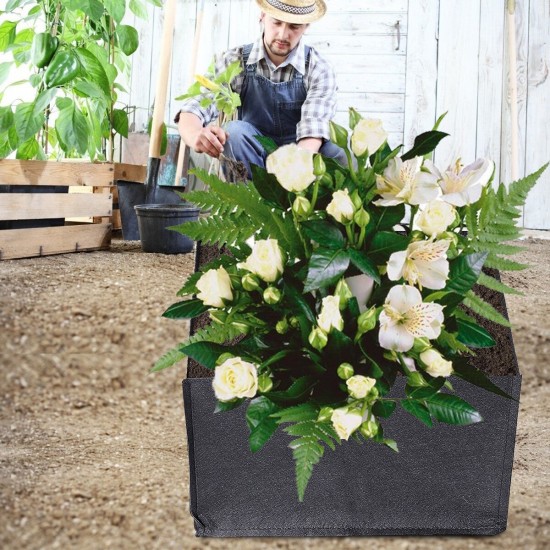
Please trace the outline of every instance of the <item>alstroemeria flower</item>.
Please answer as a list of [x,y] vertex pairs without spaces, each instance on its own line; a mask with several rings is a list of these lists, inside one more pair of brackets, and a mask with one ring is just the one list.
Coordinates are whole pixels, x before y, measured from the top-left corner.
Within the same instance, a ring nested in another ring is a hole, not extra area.
[[447,280],[449,271],[449,265],[446,254],[450,244],[449,240],[411,242],[405,250],[392,253],[387,264],[387,274],[389,279],[396,281],[403,278],[411,285],[417,285],[421,288],[425,287],[431,289],[444,289]]
[[494,162],[488,159],[478,159],[473,163],[463,168],[458,160],[443,173],[441,174],[437,168],[431,163],[427,161],[427,165],[431,172],[438,178],[442,193],[440,199],[455,206],[459,207],[475,203],[480,199],[483,189],[488,183],[494,170]]
[[389,292],[379,318],[380,325],[379,342],[384,349],[405,352],[412,348],[415,338],[425,337],[429,339],[433,339],[439,336],[444,318],[442,305],[435,303],[423,303],[420,291],[414,287],[406,285],[400,285],[392,288]]
[[286,145],[281,146],[268,156],[266,160],[266,168],[267,172],[274,174],[282,187],[288,191],[297,193],[306,189],[315,179],[313,160],[313,152],[299,147],[294,143]]
[[403,161],[399,158],[391,159],[382,175],[376,175],[376,182],[378,193],[383,197],[373,203],[382,206],[392,206],[403,203],[414,205],[426,203],[436,198],[440,194],[440,189],[437,183],[437,177],[433,173],[421,171],[423,157],[416,157],[410,160]]

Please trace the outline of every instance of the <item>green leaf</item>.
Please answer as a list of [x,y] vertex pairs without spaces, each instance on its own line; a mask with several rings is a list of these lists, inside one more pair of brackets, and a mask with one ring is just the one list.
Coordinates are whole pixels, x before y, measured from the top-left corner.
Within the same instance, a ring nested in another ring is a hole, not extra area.
[[497,292],[519,295],[523,295],[523,293],[505,284],[493,277],[481,272],[478,279],[477,283],[488,288]]
[[394,252],[405,250],[409,243],[408,238],[393,232],[383,231],[374,234],[368,254],[376,265],[381,265],[386,263],[390,255]]
[[372,412],[378,417],[387,418],[392,415],[396,407],[396,401],[390,400],[385,400],[383,401],[379,400],[374,403],[372,408]]
[[104,99],[105,97],[104,91],[98,86],[94,83],[89,81],[83,80],[77,80],[73,85],[73,89],[82,97],[88,97],[98,99]]
[[0,86],[2,86],[7,79],[9,75],[10,70],[13,64],[10,62],[2,62],[4,63],[0,63]]
[[470,383],[496,394],[500,396],[515,400],[517,400],[502,390],[489,379],[486,374],[469,364],[463,360],[458,360],[453,363],[453,373],[458,377]]
[[[272,153],[279,148],[275,141],[271,138],[264,136],[260,135],[256,135],[255,139],[260,142],[267,154],[268,155]],[[239,73],[240,71],[241,70],[239,66]]]
[[247,410],[246,417],[247,423],[250,430],[249,441],[250,448],[252,452],[256,452],[261,449],[277,430],[278,426],[277,421],[269,415],[279,410],[279,407],[265,396],[261,396],[252,400]]
[[4,51],[15,41],[17,22],[8,21],[4,21],[0,26],[0,52]]
[[344,274],[348,267],[350,260],[348,252],[344,250],[323,249],[319,247],[312,255],[309,262],[307,275],[304,287],[304,292],[308,292],[320,288],[325,288],[336,283],[339,278]]
[[363,273],[367,275],[372,278],[375,282],[380,283],[380,275],[378,270],[376,266],[366,253],[360,250],[353,249],[349,249],[349,254],[351,262]]
[[413,399],[424,399],[429,398],[436,394],[442,388],[445,383],[445,378],[440,377],[430,380],[426,385],[418,386],[412,386],[407,385],[405,389],[406,394],[408,398]]
[[85,154],[88,143],[88,126],[85,118],[74,102],[71,102],[71,104],[59,112],[58,116],[55,122],[55,129],[61,141],[68,150],[74,149],[81,154]]
[[110,102],[111,100],[111,93],[109,79],[105,70],[102,64],[96,56],[88,50],[84,48],[76,48],[76,52],[82,66],[82,73],[85,77],[85,79],[96,84],[102,91],[106,100]]
[[180,351],[179,347],[173,349],[169,351],[156,361],[153,367],[149,372],[157,372],[163,370],[172,366],[186,357],[186,355]]
[[99,22],[104,12],[104,7],[101,1],[97,0],[64,0],[63,2],[66,6],[68,8],[72,10],[79,10],[83,12],[88,15],[91,20],[95,22]]
[[285,209],[289,207],[287,193],[277,180],[274,174],[268,173],[264,168],[252,163],[251,168],[253,185],[261,196],[267,201],[280,208]]
[[48,107],[55,97],[57,93],[58,89],[56,87],[51,89],[47,89],[43,91],[39,94],[35,100],[34,105],[34,109],[33,114],[38,115]]
[[121,109],[113,109],[113,126],[114,130],[124,137],[128,138],[129,123],[128,122],[128,115],[126,111]]
[[457,319],[458,331],[457,337],[459,341],[471,347],[478,348],[485,348],[494,346],[496,343],[492,337],[483,327],[476,323],[472,323],[459,318]]
[[289,445],[293,450],[293,456],[295,461],[296,473],[296,482],[299,501],[303,501],[306,488],[311,477],[314,465],[318,463],[324,454],[324,447],[319,443],[315,437],[306,436],[295,440]]
[[487,253],[473,253],[475,254],[462,255],[450,262],[450,266],[449,279],[444,290],[454,292],[463,296],[473,287],[477,280],[487,257]]
[[286,297],[292,302],[298,312],[302,313],[312,324],[316,323],[315,315],[311,308],[303,296],[295,287],[295,286],[288,281],[284,282],[283,292]]
[[510,260],[506,258],[502,258],[497,256],[493,254],[489,254],[485,263],[486,267],[503,271],[520,271],[528,268],[530,266],[528,264],[524,264]]
[[438,393],[426,400],[426,404],[432,416],[441,422],[456,425],[468,425],[482,421],[481,415],[469,403],[454,395]]
[[384,230],[390,230],[402,221],[405,215],[405,204],[399,204],[399,205],[388,207],[376,207],[372,206],[372,210],[370,212],[371,218],[366,228],[366,235],[377,234],[377,233]]
[[126,9],[126,0],[103,0],[104,5],[106,10],[118,24],[121,22],[124,16]]
[[128,56],[135,52],[137,50],[139,43],[139,36],[137,31],[133,26],[127,25],[119,24],[115,30],[119,45],[124,54]]
[[404,161],[411,159],[418,156],[423,156],[433,151],[441,140],[449,134],[438,131],[429,131],[418,135],[415,139],[412,149],[400,157]]
[[33,137],[24,142],[19,145],[17,149],[16,155],[16,159],[20,159],[24,160],[33,159],[39,154],[40,148],[38,141]]
[[290,403],[294,403],[299,401],[309,394],[312,388],[316,383],[315,377],[310,376],[304,376],[296,379],[289,387],[289,388],[283,391],[272,391],[266,394],[267,397],[278,404],[285,405]]
[[35,113],[35,104],[33,103],[24,102],[17,104],[14,117],[15,126],[20,142],[25,142],[34,136],[41,128],[44,122],[44,113],[42,112]]
[[299,422],[317,419],[319,412],[319,408],[309,401],[295,406],[289,407],[275,413],[270,414],[272,417],[277,419],[278,424],[293,422]]
[[323,441],[333,450],[336,448],[333,439],[337,441],[340,445],[340,439],[330,422],[318,422],[314,420],[309,420],[307,421],[299,422],[285,428],[284,431],[291,436],[310,436]]
[[8,106],[4,107],[0,107],[0,133],[6,132],[13,126],[14,122],[14,116],[11,107]]
[[510,322],[490,304],[477,295],[473,291],[469,291],[463,301],[464,305],[479,315],[494,322],[510,328],[511,326]]
[[217,359],[224,353],[229,352],[233,349],[228,346],[224,346],[213,342],[201,341],[179,347],[179,351],[198,362],[205,367],[211,369],[215,369]]
[[382,441],[383,444],[388,447],[395,452],[399,452],[398,449],[397,443],[395,440],[387,438],[384,438]]
[[432,427],[433,425],[430,413],[427,407],[420,401],[414,399],[408,398],[410,399],[401,400],[400,403],[403,409],[415,417],[428,427]]
[[345,244],[345,240],[340,230],[330,222],[322,220],[310,220],[300,224],[301,228],[308,238],[323,247],[333,249],[342,249]]
[[141,0],[130,0],[129,5],[129,9],[137,16],[142,19],[148,19],[148,13],[147,9]]
[[226,412],[232,410],[236,408],[242,404],[245,400],[245,398],[237,398],[230,401],[221,401],[217,400],[215,408],[213,413]]
[[208,310],[209,306],[204,305],[202,301],[198,299],[192,299],[175,303],[168,307],[168,309],[161,316],[172,319],[186,319],[195,317]]

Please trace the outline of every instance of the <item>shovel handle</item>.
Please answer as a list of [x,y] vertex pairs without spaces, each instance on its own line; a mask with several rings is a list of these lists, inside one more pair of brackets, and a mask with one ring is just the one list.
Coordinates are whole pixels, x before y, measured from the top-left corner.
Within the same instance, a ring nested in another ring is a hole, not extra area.
[[173,33],[176,10],[176,0],[167,0],[165,4],[162,38],[160,53],[159,67],[157,77],[151,131],[149,150],[149,158],[160,158],[160,154],[162,138],[162,128],[166,103],[167,90],[170,68],[173,39]]

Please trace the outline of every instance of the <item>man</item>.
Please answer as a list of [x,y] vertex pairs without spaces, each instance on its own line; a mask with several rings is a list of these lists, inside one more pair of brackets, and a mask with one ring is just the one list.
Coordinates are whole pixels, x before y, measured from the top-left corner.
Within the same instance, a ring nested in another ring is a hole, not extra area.
[[261,9],[262,36],[254,43],[229,50],[216,59],[216,71],[220,72],[232,62],[241,60],[244,71],[231,82],[232,90],[240,94],[242,104],[239,110],[239,120],[230,122],[225,129],[206,125],[219,114],[213,105],[205,110],[196,99],[186,100],[176,118],[183,141],[194,150],[216,158],[221,154],[244,162],[250,178],[250,162],[265,167],[265,150],[254,136],[261,135],[271,137],[279,145],[296,142],[299,147],[323,154],[345,164],[346,160],[344,151],[329,141],[329,123],[336,111],[336,84],[333,70],[317,51],[303,44],[302,37],[311,22],[318,20],[325,14],[326,6],[323,0],[255,0]]

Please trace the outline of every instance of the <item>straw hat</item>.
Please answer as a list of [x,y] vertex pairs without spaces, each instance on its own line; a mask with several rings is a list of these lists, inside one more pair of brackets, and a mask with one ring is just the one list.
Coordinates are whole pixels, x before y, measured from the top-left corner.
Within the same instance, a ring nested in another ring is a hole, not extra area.
[[326,3],[322,0],[255,0],[262,11],[274,18],[285,22],[297,24],[307,24],[318,20],[326,13]]

